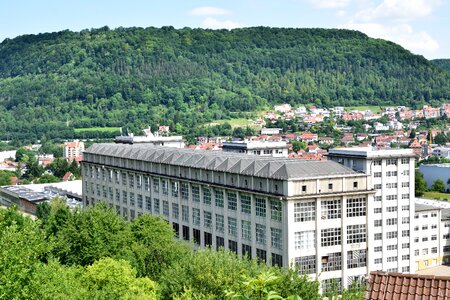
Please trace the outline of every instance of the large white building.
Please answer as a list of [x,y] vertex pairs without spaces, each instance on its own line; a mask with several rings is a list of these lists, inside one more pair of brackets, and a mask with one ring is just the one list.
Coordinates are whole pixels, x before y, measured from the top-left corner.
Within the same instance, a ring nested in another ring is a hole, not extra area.
[[78,140],[74,140],[74,141],[64,143],[63,156],[65,158],[70,160],[74,160],[81,159],[83,151],[85,150],[85,147],[84,142]]
[[238,141],[236,142],[226,142],[222,144],[222,151],[227,152],[242,153],[240,154],[263,156],[286,157],[288,156],[288,144],[284,141],[277,142],[261,141],[246,141],[242,142]]
[[[385,267],[392,268],[386,257],[395,257],[396,253],[409,253],[409,248],[397,251],[385,250],[386,258],[373,252],[371,244],[384,245],[383,241],[369,234],[372,230],[374,217],[382,214],[374,213],[374,201],[371,177],[332,161],[305,161],[293,159],[240,155],[229,153],[158,147],[145,144],[134,145],[122,144],[95,144],[85,151],[82,164],[83,184],[83,201],[85,205],[91,205],[99,201],[105,201],[124,217],[131,219],[143,213],[158,215],[169,221],[180,238],[193,242],[200,246],[224,247],[242,255],[260,259],[274,265],[297,266],[301,272],[319,280],[324,291],[337,282],[344,288],[366,277],[369,270]],[[402,233],[403,228],[383,225],[380,234],[390,236],[386,241],[393,245],[398,240],[391,235]],[[398,261],[398,268],[409,266],[409,262]],[[393,204],[379,205],[380,209],[399,206]],[[398,212],[387,210],[385,215],[394,217]],[[379,258],[385,260],[375,266],[374,260]],[[396,168],[404,169],[401,158]],[[402,243],[410,243],[405,237]],[[388,165],[387,169],[395,169]]]
[[329,158],[355,170],[368,175],[372,178],[374,188],[376,192],[372,201],[368,202],[368,230],[369,257],[368,264],[369,270],[381,270],[395,272],[414,272],[413,237],[411,228],[414,216],[414,157],[411,149],[377,150],[370,148],[338,148],[329,150]]

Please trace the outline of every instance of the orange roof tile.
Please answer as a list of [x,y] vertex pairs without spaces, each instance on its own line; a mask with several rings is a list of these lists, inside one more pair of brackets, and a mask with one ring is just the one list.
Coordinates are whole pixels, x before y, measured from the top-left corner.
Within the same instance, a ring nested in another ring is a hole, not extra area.
[[368,284],[366,289],[365,300],[395,300],[399,299],[406,300],[424,299],[437,300],[450,299],[450,276],[419,275],[414,274],[391,273],[380,271],[371,272]]

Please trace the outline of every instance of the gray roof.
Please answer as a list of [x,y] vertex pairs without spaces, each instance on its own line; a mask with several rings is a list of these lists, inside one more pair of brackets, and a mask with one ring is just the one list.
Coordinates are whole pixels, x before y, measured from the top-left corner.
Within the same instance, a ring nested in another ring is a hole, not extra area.
[[443,208],[435,206],[423,204],[415,203],[415,210],[416,212],[427,211],[436,210],[440,210]]
[[150,144],[132,144],[134,145],[122,144],[103,143],[91,145],[84,153],[84,160],[89,162],[90,158],[89,154],[93,154],[144,161],[189,167],[240,174],[245,175],[285,180],[290,179],[302,179],[322,177],[353,176],[364,175],[333,161],[320,161],[254,156],[218,151],[194,150],[186,148],[173,148],[149,145]]

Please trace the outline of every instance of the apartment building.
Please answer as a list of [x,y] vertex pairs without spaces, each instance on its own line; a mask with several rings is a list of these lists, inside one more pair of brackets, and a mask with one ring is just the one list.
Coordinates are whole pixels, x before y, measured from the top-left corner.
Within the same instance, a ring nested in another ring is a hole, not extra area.
[[415,212],[413,224],[413,232],[414,240],[413,244],[414,254],[414,271],[416,272],[431,267],[441,265],[443,262],[443,245],[448,232],[448,228],[446,229],[441,227],[441,208],[432,205],[416,204],[415,205]]
[[411,149],[374,150],[370,148],[348,148],[330,149],[328,158],[354,170],[368,175],[372,178],[373,186],[376,192],[372,201],[368,202],[368,233],[369,255],[368,266],[369,270],[378,270],[408,273],[414,271],[414,257],[413,236],[411,228],[415,212],[414,199],[414,157]]
[[83,185],[83,201],[85,205],[91,205],[99,201],[105,201],[124,217],[131,219],[143,213],[149,213],[160,216],[171,223],[177,236],[181,239],[193,242],[200,247],[226,248],[239,254],[259,259],[273,265],[298,267],[301,272],[319,280],[322,284],[323,291],[337,283],[342,287],[347,287],[368,276],[368,262],[375,260],[371,256],[368,235],[372,223],[368,221],[374,201],[371,177],[332,161],[305,161],[293,159],[240,155],[231,153],[169,148],[140,144],[95,144],[84,152],[84,159],[82,163]]
[[83,151],[85,150],[85,146],[83,141],[75,140],[70,142],[65,142],[64,145],[63,155],[65,159],[72,160],[81,160]]

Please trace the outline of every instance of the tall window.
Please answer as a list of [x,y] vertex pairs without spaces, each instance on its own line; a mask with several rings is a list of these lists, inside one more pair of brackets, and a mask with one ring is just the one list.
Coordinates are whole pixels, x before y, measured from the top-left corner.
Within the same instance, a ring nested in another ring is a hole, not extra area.
[[256,215],[262,217],[266,217],[266,203],[265,199],[261,198],[256,198],[255,201]]
[[169,217],[169,202],[165,200],[163,200],[163,215],[167,217]]
[[200,224],[200,209],[194,208],[192,210],[192,219],[193,225],[199,226]]
[[234,218],[228,217],[228,234],[232,236],[237,236],[237,220]]
[[300,202],[294,203],[294,222],[301,222],[314,221],[315,219],[316,210],[315,201],[311,201],[305,202],[307,201],[304,201]]
[[272,200],[270,201],[271,209],[271,219],[276,221],[280,221],[281,223],[282,217],[282,209],[281,202]]
[[181,184],[181,198],[184,200],[189,200],[189,187],[187,183],[183,182]]
[[224,206],[224,200],[223,191],[221,190],[215,190],[215,206],[223,208]]
[[155,193],[159,193],[159,178],[153,178],[153,190]]
[[216,231],[220,232],[221,233],[225,232],[224,231],[224,216],[219,214],[214,215],[216,216]]
[[204,224],[205,228],[211,228],[212,224],[212,213],[207,211],[204,211]]
[[245,194],[241,194],[240,196],[241,200],[241,212],[248,214],[251,214],[251,198],[249,195]]
[[203,203],[207,205],[211,205],[211,191],[209,189],[205,188],[202,189],[203,193]]
[[161,180],[162,187],[162,191],[163,195],[168,195],[168,181],[164,179]]
[[178,182],[174,181],[172,181],[171,184],[171,191],[172,197],[178,197],[179,186]]
[[189,222],[189,207],[184,205],[182,205],[182,221],[187,222]]
[[338,252],[334,253],[330,253],[326,256],[322,256],[322,271],[332,271],[341,270],[342,266],[342,257],[341,252]]
[[236,211],[237,209],[237,194],[233,192],[228,192],[227,195],[228,204],[228,208],[229,210]]
[[251,239],[251,222],[249,221],[242,220],[242,224],[241,222],[242,228],[242,239],[250,241]]
[[179,217],[179,205],[176,203],[172,203],[172,216],[174,219],[178,219]]
[[282,230],[277,228],[271,228],[271,241],[272,247],[279,249],[282,249],[283,244],[282,243],[283,238],[282,237]]
[[266,226],[261,224],[256,224],[256,242],[262,245],[265,245],[266,243]]
[[199,186],[197,186],[193,185],[192,187],[191,185],[192,195],[192,200],[195,202],[200,202],[200,193]]

